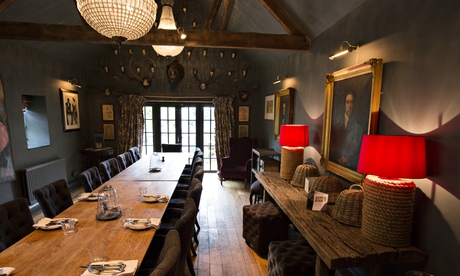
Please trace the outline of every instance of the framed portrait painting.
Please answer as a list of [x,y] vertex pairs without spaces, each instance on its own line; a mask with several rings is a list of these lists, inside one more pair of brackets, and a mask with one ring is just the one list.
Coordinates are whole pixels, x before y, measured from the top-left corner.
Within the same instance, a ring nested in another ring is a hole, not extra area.
[[80,120],[79,103],[78,92],[65,89],[60,89],[61,99],[62,115],[63,125],[64,131],[69,131],[80,130]]
[[275,115],[274,134],[274,138],[277,142],[279,140],[280,126],[284,124],[293,124],[294,95],[294,88],[287,88],[277,92],[275,95]]
[[270,95],[265,97],[265,104],[264,119],[269,120],[274,120],[274,117],[275,95]]
[[357,167],[361,144],[362,134],[375,134],[377,130],[379,108],[382,77],[383,63],[382,59],[372,59],[364,63],[337,71],[333,73],[326,74],[325,106],[322,148],[322,162],[326,169],[353,182],[360,182],[363,176],[356,171]]

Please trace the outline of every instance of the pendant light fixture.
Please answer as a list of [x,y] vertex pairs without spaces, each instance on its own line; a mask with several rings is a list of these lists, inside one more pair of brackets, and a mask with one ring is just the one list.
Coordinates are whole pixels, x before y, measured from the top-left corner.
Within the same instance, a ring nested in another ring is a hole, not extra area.
[[[158,24],[158,29],[171,30],[177,30],[177,29],[173,13],[173,9],[174,1],[172,0],[162,0],[162,11],[159,26]],[[157,54],[167,57],[172,57],[176,56],[180,54],[184,48],[184,46],[160,45],[152,45],[153,49],[155,50]],[[179,32],[182,40],[186,38],[181,36],[186,33],[184,33],[183,28],[179,28],[178,34]]]

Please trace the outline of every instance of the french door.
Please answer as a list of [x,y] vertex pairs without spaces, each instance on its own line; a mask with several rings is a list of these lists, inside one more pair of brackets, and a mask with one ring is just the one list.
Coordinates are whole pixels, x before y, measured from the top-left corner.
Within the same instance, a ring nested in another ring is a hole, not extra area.
[[204,161],[203,163],[205,171],[217,171],[217,164],[215,156],[215,131],[214,108],[212,104],[197,104],[155,103],[147,103],[144,107],[144,117],[145,123],[144,127],[143,148],[143,154],[151,155],[154,152],[161,152],[161,144],[182,144],[182,152],[194,153],[196,147],[200,147],[204,154]]

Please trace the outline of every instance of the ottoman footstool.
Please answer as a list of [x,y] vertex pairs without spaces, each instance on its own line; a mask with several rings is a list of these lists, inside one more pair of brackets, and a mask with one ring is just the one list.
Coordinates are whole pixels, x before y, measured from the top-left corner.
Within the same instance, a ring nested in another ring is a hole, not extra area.
[[288,221],[272,202],[268,201],[262,203],[243,206],[243,237],[248,245],[261,257],[265,258],[268,253],[268,247],[271,241],[282,240],[286,240],[288,236]]
[[310,245],[304,240],[288,240],[284,241],[272,241],[269,246],[268,261],[268,276],[280,276],[284,275],[289,276],[295,276],[297,275],[302,276],[315,275],[315,271],[316,253]]

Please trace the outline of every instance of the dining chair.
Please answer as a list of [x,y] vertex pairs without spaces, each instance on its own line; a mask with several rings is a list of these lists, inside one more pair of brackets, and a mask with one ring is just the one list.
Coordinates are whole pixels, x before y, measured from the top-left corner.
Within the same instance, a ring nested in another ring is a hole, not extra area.
[[102,185],[102,179],[99,170],[96,166],[94,166],[84,171],[79,175],[79,179],[86,193],[90,193],[101,185]]
[[180,181],[185,178],[190,178],[190,177],[193,173],[196,166],[201,165],[202,167],[203,163],[203,152],[199,151],[194,157],[191,164],[189,166],[185,165],[180,177],[179,181]]
[[194,154],[190,163],[191,164],[186,164],[184,167],[182,174],[191,174],[192,172],[192,165],[195,161],[197,157],[199,157],[203,158],[203,153],[199,147],[196,147]]
[[181,253],[180,235],[174,228],[167,233],[164,244],[160,253],[155,269],[151,272],[149,276],[175,276],[177,273],[177,269],[179,265],[179,260]]
[[128,151],[126,152],[124,152],[123,155],[125,156],[127,167],[131,166],[134,162],[134,160],[130,152]]
[[134,147],[129,148],[129,150],[127,150],[131,153],[133,160],[133,162],[137,162],[141,157],[140,155],[139,148],[134,146]]
[[26,236],[34,230],[33,226],[34,222],[31,212],[29,208],[27,199],[22,197],[4,203],[0,205],[0,253],[4,250],[21,239]]
[[120,171],[122,171],[126,169],[128,165],[127,164],[126,156],[122,154],[118,154],[116,158],[118,162],[120,169]]
[[105,182],[109,180],[113,177],[117,175],[121,170],[117,158],[114,157],[107,160],[100,162],[99,166],[99,170],[100,170],[103,176]]
[[60,179],[44,186],[33,191],[33,193],[39,204],[42,210],[45,217],[52,218],[54,217],[69,207],[73,205],[73,202],[70,190],[67,184],[67,181],[63,179]]
[[[159,252],[158,248],[162,248],[165,243],[165,237],[169,232],[170,230],[175,229],[179,234],[180,238],[181,252],[177,269],[177,275],[184,275],[185,265],[187,264],[191,276],[195,276],[195,273],[190,253],[194,227],[194,222],[196,217],[197,209],[193,199],[189,198],[185,203],[183,209],[173,208],[165,211],[169,213],[170,221],[164,221],[166,215],[163,215],[161,225],[155,234],[154,238],[148,249],[145,257],[140,267],[140,275],[143,275],[143,271],[147,271],[150,269],[154,269],[155,265],[154,260],[158,260]],[[161,228],[165,224],[168,224],[172,227]]]
[[176,185],[175,191],[176,190],[189,190],[191,182],[194,179],[192,178],[196,178],[198,179],[202,182],[204,175],[204,171],[202,166],[198,165],[195,169],[195,172],[191,178],[187,179],[184,180],[187,182],[178,182]]
[[182,152],[182,144],[161,144],[162,150],[162,152]]
[[203,166],[203,158],[198,156],[192,166],[191,170],[192,174],[181,174],[181,176],[179,178],[178,183],[185,184],[183,183],[187,184],[193,179],[193,175],[195,172],[197,166]]

